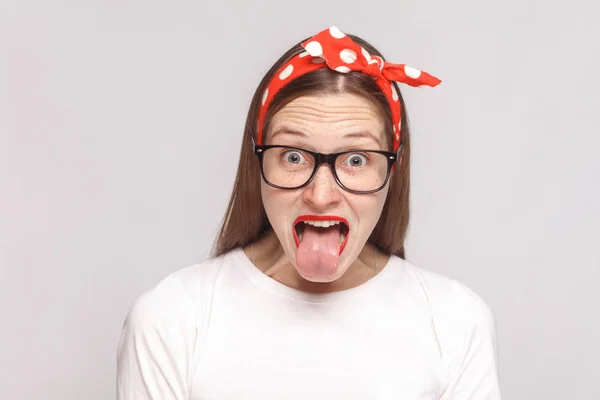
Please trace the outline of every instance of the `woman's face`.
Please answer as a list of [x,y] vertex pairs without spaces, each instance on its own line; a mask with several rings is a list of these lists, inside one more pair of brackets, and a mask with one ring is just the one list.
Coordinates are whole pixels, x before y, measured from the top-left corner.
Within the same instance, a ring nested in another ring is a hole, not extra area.
[[[268,217],[286,255],[302,277],[312,282],[331,282],[342,276],[359,255],[378,221],[387,195],[389,183],[380,191],[370,194],[353,194],[343,189],[337,184],[329,167],[323,163],[310,183],[301,189],[285,190],[272,187],[261,180],[262,199]],[[387,150],[383,118],[376,105],[357,95],[345,93],[301,97],[293,100],[273,116],[265,144],[291,146],[323,153],[335,153],[352,149],[375,150]],[[277,163],[301,164],[304,160],[302,154],[280,150]],[[313,222],[320,219],[341,221],[327,227],[328,223]],[[362,156],[350,159],[350,163],[362,163]],[[286,170],[287,178],[292,179],[293,170]]]

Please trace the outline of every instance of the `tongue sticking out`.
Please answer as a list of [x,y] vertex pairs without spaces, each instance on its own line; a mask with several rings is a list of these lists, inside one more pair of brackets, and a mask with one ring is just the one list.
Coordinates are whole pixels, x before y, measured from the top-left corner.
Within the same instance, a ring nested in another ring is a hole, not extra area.
[[334,274],[339,261],[340,241],[340,226],[336,225],[328,228],[310,226],[305,224],[302,239],[298,247],[296,257],[296,262],[303,275],[308,276],[329,276]]

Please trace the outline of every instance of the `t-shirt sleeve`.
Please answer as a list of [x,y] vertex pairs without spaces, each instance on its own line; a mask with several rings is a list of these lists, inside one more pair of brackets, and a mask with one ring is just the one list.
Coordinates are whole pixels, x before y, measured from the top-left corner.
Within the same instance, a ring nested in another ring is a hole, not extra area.
[[182,284],[176,279],[167,278],[153,289],[139,297],[130,309],[124,324],[117,352],[117,400],[183,400],[189,398],[192,360],[197,336],[195,304],[187,294]]
[[450,353],[447,361],[449,383],[440,400],[501,400],[497,368],[497,358],[495,324],[493,316],[488,306],[472,291],[458,282],[454,282],[451,302],[453,318],[452,340],[453,344],[450,349]]

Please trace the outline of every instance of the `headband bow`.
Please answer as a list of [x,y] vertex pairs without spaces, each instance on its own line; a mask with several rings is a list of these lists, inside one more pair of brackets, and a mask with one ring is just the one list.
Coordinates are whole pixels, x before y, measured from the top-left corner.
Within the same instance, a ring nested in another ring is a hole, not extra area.
[[263,95],[261,108],[259,112],[259,123],[257,135],[257,144],[262,144],[264,119],[269,106],[276,93],[292,80],[309,72],[326,67],[341,73],[347,73],[351,71],[357,71],[373,77],[387,99],[391,110],[393,125],[393,150],[397,151],[400,145],[401,110],[398,93],[391,81],[401,82],[414,87],[433,87],[438,85],[441,81],[425,72],[403,64],[395,64],[387,62],[378,56],[372,56],[363,48],[342,32],[337,27],[333,26],[328,29],[324,30],[301,44],[305,51],[292,58],[278,70],[269,83]]

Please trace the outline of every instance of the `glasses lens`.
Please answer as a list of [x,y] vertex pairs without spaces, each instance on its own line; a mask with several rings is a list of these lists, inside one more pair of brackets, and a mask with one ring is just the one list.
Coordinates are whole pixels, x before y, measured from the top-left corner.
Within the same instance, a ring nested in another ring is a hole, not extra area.
[[312,155],[301,150],[292,148],[276,147],[265,150],[263,156],[263,171],[265,179],[270,183],[277,186],[285,188],[295,188],[303,185],[310,177],[314,169],[315,161]]
[[388,174],[388,160],[386,155],[369,151],[356,152],[346,153],[339,156],[336,161],[336,173],[341,183],[350,190],[361,191],[369,191],[381,188],[385,182]]

